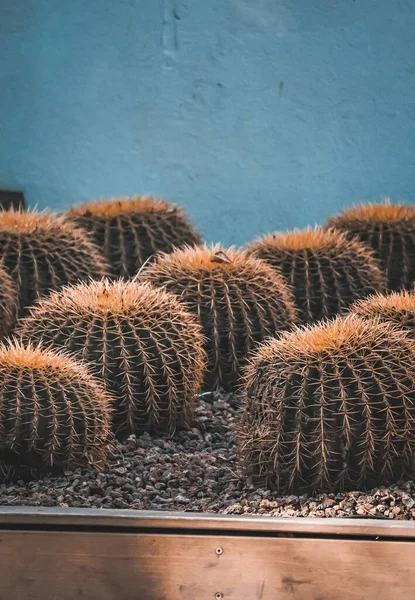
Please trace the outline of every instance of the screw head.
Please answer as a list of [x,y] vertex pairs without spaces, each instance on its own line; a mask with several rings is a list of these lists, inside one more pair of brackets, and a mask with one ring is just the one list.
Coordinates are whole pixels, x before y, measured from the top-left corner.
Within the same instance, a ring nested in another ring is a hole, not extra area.
[[219,546],[216,550],[216,554],[219,555],[221,555],[223,553],[223,549],[220,547]]

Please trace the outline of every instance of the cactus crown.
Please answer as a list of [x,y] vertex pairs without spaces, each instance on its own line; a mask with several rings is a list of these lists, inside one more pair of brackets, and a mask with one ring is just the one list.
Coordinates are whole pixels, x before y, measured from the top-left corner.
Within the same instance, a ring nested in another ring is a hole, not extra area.
[[198,318],[203,328],[208,356],[208,370],[205,381],[207,389],[223,388],[230,391],[237,385],[241,368],[250,352],[259,341],[276,334],[282,329],[289,328],[296,318],[295,308],[289,291],[284,280],[277,272],[260,260],[232,248],[226,249],[218,245],[180,249],[171,254],[162,256],[142,271],[138,278],[161,286],[178,295]]
[[76,377],[85,377],[91,380],[91,377],[85,365],[78,361],[74,361],[70,356],[62,351],[54,351],[50,349],[42,348],[40,344],[35,344],[31,342],[24,343],[17,337],[12,339],[11,343],[4,343],[0,344],[0,364],[3,368],[6,364],[9,368],[24,369],[30,372],[41,369],[46,372],[56,372],[60,375],[64,374]]
[[145,196],[137,196],[133,197],[125,197],[109,200],[104,199],[86,202],[70,208],[67,215],[74,216],[81,216],[87,214],[102,218],[107,218],[109,219],[126,214],[137,213],[168,213],[174,212],[184,214],[181,208],[176,205],[163,200]]
[[267,234],[262,238],[247,245],[248,250],[255,250],[257,247],[266,246],[277,252],[290,252],[295,253],[308,250],[313,252],[326,254],[331,253],[337,256],[343,251],[350,252],[351,248],[358,254],[367,254],[367,250],[363,245],[356,241],[350,242],[344,233],[335,229],[324,229],[320,227],[311,228],[310,227],[302,230],[298,229],[287,232],[278,232]]
[[23,210],[12,207],[5,211],[0,211],[0,231],[21,236],[26,236],[31,239],[34,237],[38,239],[39,233],[51,234],[55,233],[62,237],[62,232],[68,232],[78,240],[83,241],[85,240],[83,233],[66,222],[60,217],[55,216],[45,211],[41,212],[34,210]]
[[117,400],[115,404],[114,427],[118,433],[134,433],[137,429],[172,430],[191,421],[196,395],[200,390],[205,362],[201,329],[195,318],[186,311],[182,303],[174,296],[147,283],[140,284],[130,281],[104,279],[100,281],[69,286],[45,298],[34,307],[28,317],[21,320],[19,333],[26,339],[33,339],[55,347],[64,347],[82,357],[90,366],[92,372],[101,378]]
[[[205,245],[201,247],[191,247],[187,246],[181,249],[177,249],[174,253],[162,255],[154,265],[154,269],[167,275],[172,278],[177,276],[183,278],[200,274],[210,277],[214,277],[224,281],[233,275],[241,275],[253,276],[257,274],[266,274],[272,279],[276,280],[284,286],[285,285],[280,275],[268,267],[260,260],[248,256],[246,252],[231,247],[225,249],[221,244]],[[151,274],[153,265],[150,265],[142,272],[146,276]],[[141,275],[137,276],[141,280]]]
[[405,332],[391,323],[381,323],[377,318],[367,319],[352,314],[331,321],[299,329],[263,344],[252,358],[245,372],[242,418],[238,430],[241,451],[254,474],[272,478],[282,490],[302,490],[307,489],[332,490],[359,486],[370,487],[396,481],[412,472],[415,456],[415,351]]
[[138,282],[118,280],[112,281],[106,277],[98,281],[82,282],[76,285],[66,286],[49,296],[32,308],[30,316],[22,321],[26,323],[29,319],[33,319],[37,313],[43,314],[47,309],[54,312],[59,311],[59,305],[65,305],[61,315],[66,311],[75,311],[81,314],[88,314],[103,318],[114,316],[139,315],[143,322],[155,320],[153,311],[163,308],[168,310],[172,319],[177,322],[181,319],[194,325],[195,331],[199,329],[181,302],[172,294],[153,286],[147,282]]
[[415,225],[415,207],[402,204],[392,204],[388,197],[381,202],[377,203],[363,203],[350,208],[346,209],[338,215],[328,219],[328,225],[346,229],[350,226],[368,226],[366,224],[387,223],[390,228],[398,227],[400,231],[403,228],[413,229]]
[[358,301],[353,304],[350,309],[351,313],[355,314],[361,317],[371,318],[376,317],[383,321],[392,322],[410,332],[412,337],[415,333],[415,293],[404,290],[400,292],[393,292],[389,294],[377,294]]
[[[332,356],[336,354],[345,358],[352,349],[365,347],[384,346],[384,336],[390,333],[390,326],[380,323],[377,319],[365,320],[351,314],[328,321],[321,322],[313,326],[296,327],[294,331],[282,333],[278,339],[272,339],[262,345],[255,358],[273,363],[277,354],[285,359],[302,358],[321,360],[325,354]],[[395,328],[394,333],[398,337],[401,332]],[[401,338],[406,339],[403,333]]]

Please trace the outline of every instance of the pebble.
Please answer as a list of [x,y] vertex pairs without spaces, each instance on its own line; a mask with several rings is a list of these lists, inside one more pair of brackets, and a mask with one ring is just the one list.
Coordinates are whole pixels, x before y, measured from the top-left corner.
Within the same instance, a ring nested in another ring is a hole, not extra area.
[[294,495],[280,496],[273,490],[255,486],[250,477],[244,476],[238,463],[236,445],[232,434],[240,403],[234,395],[208,394],[199,399],[194,423],[190,429],[178,431],[172,438],[151,436],[147,433],[130,436],[122,442],[115,442],[107,470],[99,474],[90,467],[65,472],[59,476],[48,476],[32,481],[17,480],[8,484],[0,483],[0,505],[57,506],[95,508],[126,508],[150,510],[173,510],[199,512],[218,512],[227,514],[268,515],[278,517],[323,517],[328,518],[358,516],[378,518],[415,519],[415,482],[409,481],[387,487],[379,487],[369,492],[356,490],[334,494]]

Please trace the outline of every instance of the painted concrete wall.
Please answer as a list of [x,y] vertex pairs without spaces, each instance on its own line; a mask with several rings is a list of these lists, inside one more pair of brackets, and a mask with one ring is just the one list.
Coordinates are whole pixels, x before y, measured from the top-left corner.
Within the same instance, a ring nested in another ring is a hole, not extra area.
[[396,199],[415,200],[414,186],[415,146],[415,1],[408,0],[0,0],[0,188],[23,189],[29,203],[61,209],[69,203],[91,198],[145,192],[182,203],[208,239],[238,244],[272,228],[289,228],[322,221],[328,214],[353,201],[390,195]]

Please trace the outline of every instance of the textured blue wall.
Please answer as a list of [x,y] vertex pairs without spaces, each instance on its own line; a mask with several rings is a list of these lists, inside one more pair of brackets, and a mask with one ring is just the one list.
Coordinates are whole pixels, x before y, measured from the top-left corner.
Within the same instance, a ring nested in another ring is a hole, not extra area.
[[237,244],[272,228],[287,228],[318,222],[343,205],[364,198],[378,198],[388,194],[397,199],[414,200],[415,130],[415,0],[0,0],[0,188],[23,189],[30,204],[60,208],[83,199],[147,192],[182,203],[207,238]]

